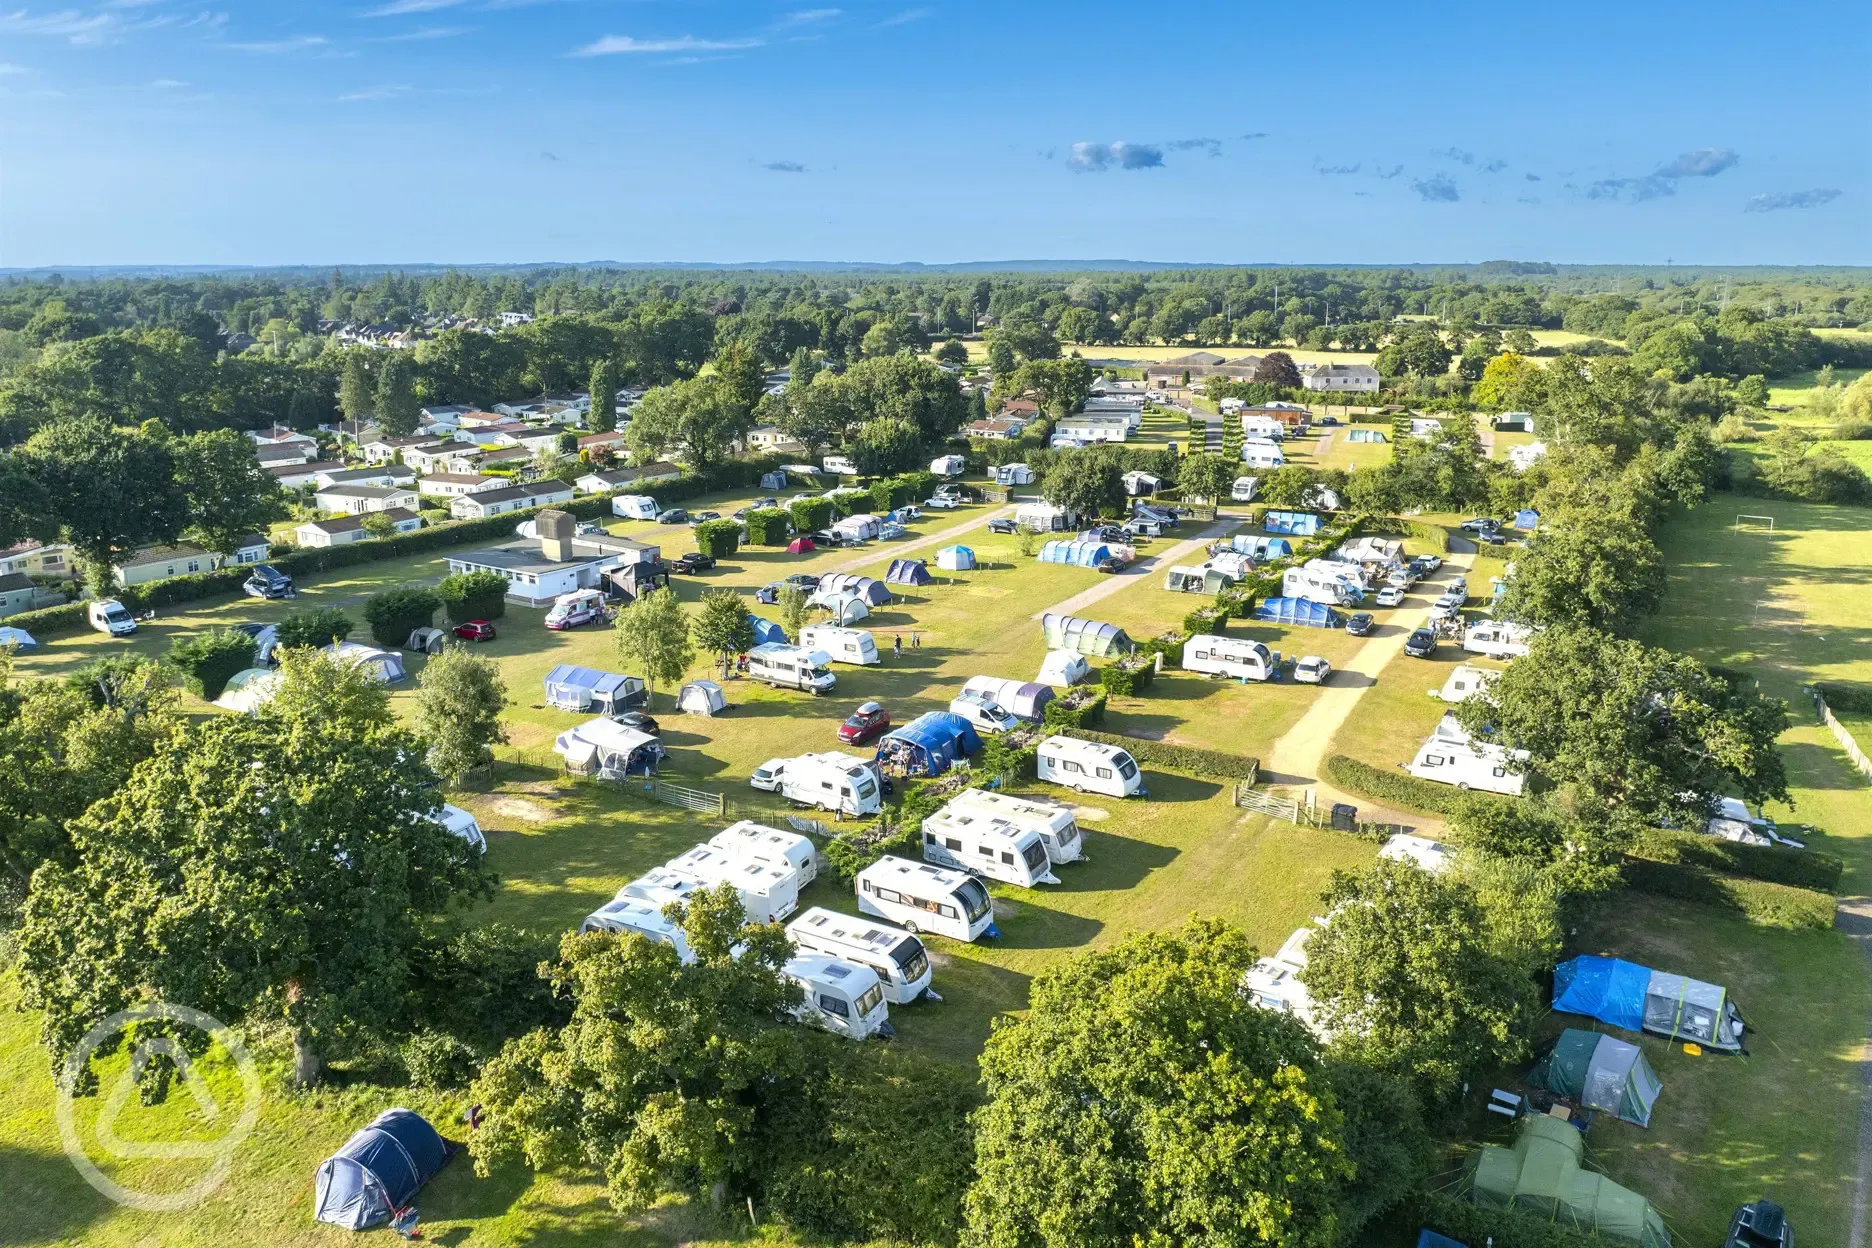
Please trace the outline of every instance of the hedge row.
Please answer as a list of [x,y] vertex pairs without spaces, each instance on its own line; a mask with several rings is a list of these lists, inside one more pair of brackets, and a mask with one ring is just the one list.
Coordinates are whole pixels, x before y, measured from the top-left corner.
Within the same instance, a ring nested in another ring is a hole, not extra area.
[[1836,712],[1844,711],[1861,713],[1872,712],[1872,686],[1860,685],[1847,685],[1830,682],[1823,682],[1816,685],[1817,690],[1831,709]]
[[[1070,729],[1077,730],[1103,722],[1108,698],[1106,690],[1098,689],[1077,706],[1069,706],[1057,698],[1047,703],[1043,711],[1043,725],[1050,729]],[[1067,695],[1084,697],[1084,686]]]
[[1325,764],[1325,778],[1347,792],[1410,810],[1448,817],[1458,815],[1467,804],[1477,801],[1496,802],[1510,800],[1499,795],[1479,793],[1420,779],[1403,772],[1382,769],[1344,755],[1332,755]]
[[87,603],[80,601],[9,615],[0,619],[0,624],[21,629],[29,633],[37,640],[82,630],[87,627],[86,611]]
[[1843,859],[1823,851],[1743,844],[1697,833],[1651,828],[1639,834],[1629,851],[1631,856],[1659,863],[1694,868],[1713,874],[1731,875],[1804,889],[1836,892],[1843,870]]
[[1428,1192],[1416,1197],[1418,1220],[1421,1226],[1466,1244],[1479,1246],[1492,1243],[1495,1248],[1605,1248],[1607,1241],[1597,1235],[1580,1232],[1532,1214],[1511,1210],[1490,1210],[1443,1192]]
[[781,508],[763,508],[750,513],[747,518],[750,547],[754,545],[777,547],[785,546],[790,540],[792,528],[789,513]]
[[1078,728],[1073,734],[1085,739],[1124,747],[1139,763],[1193,774],[1253,782],[1258,776],[1259,762],[1257,758]]
[[1692,866],[1629,858],[1623,871],[1627,885],[1636,890],[1727,909],[1757,924],[1799,930],[1827,930],[1833,925],[1836,902],[1832,895],[1810,889],[1708,872]]

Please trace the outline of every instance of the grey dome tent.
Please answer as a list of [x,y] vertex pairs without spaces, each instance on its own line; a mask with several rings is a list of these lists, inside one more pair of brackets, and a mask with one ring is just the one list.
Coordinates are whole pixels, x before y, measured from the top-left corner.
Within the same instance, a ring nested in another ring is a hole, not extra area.
[[1639,1047],[1605,1034],[1570,1028],[1563,1031],[1550,1050],[1539,1059],[1528,1078],[1528,1082],[1638,1126],[1648,1126],[1655,1100],[1661,1091],[1661,1083]]
[[820,577],[818,588],[821,592],[839,592],[852,594],[864,599],[869,606],[882,606],[892,601],[891,591],[880,581],[874,578],[846,573],[833,573]]
[[402,1107],[385,1111],[367,1127],[354,1134],[340,1150],[320,1164],[315,1177],[314,1219],[352,1230],[363,1230],[389,1222],[448,1159],[451,1149],[423,1116]]
[[1070,616],[1045,613],[1042,618],[1044,636],[1048,650],[1065,650],[1094,657],[1108,657],[1131,654],[1136,646],[1121,627],[1105,623]]
[[677,702],[678,709],[684,713],[712,716],[726,709],[727,705],[724,694],[719,684],[705,679],[684,684],[679,691]]
[[890,565],[885,578],[886,583],[918,586],[930,584],[932,579],[923,559],[896,559]]

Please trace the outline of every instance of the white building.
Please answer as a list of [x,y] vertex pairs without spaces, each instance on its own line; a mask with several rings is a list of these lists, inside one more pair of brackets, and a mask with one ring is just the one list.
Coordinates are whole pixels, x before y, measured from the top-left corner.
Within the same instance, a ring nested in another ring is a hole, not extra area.
[[487,571],[503,576],[509,583],[508,597],[527,606],[546,607],[560,594],[601,587],[606,573],[629,564],[659,562],[660,548],[606,534],[576,535],[576,521],[565,512],[550,510],[539,513],[536,522],[540,537],[449,556],[448,565],[450,574]]
[[[295,543],[303,548],[324,548],[348,544],[368,539],[372,536],[364,527],[364,516],[350,515],[334,519],[308,522],[295,528]],[[395,532],[399,534],[413,532],[422,527],[422,521],[416,513],[404,508],[394,508],[380,513],[391,523]]]
[[1302,377],[1303,387],[1310,391],[1334,393],[1373,393],[1380,389],[1381,379],[1377,368],[1367,364],[1344,364],[1333,363],[1316,366]]
[[472,492],[455,497],[451,505],[451,516],[456,519],[472,519],[573,501],[573,491],[570,485],[558,478],[524,485],[508,485],[503,488]]
[[314,496],[315,503],[320,509],[348,514],[359,515],[399,508],[414,510],[419,507],[419,497],[415,489],[398,486],[358,485],[335,485],[319,489]]

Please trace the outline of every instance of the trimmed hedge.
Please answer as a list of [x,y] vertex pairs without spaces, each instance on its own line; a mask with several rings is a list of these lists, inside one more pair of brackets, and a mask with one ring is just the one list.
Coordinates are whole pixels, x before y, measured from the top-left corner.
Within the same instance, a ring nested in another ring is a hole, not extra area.
[[321,647],[347,638],[355,627],[354,623],[344,611],[336,607],[321,607],[293,611],[284,616],[277,626],[276,644],[284,649],[306,646]]
[[896,480],[903,484],[907,492],[906,502],[919,503],[933,494],[937,479],[934,474],[924,470],[920,470],[901,474]]
[[1120,746],[1129,751],[1137,761],[1162,768],[1221,778],[1252,781],[1258,776],[1259,762],[1257,758],[1198,748],[1181,746],[1122,735],[1081,729],[1074,734],[1086,739]]
[[834,517],[835,509],[831,501],[822,497],[796,499],[789,503],[787,509],[798,532],[802,535],[829,527]]
[[1416,1197],[1418,1224],[1462,1243],[1479,1246],[1491,1242],[1495,1248],[1605,1248],[1607,1241],[1596,1235],[1583,1233],[1533,1215],[1512,1210],[1489,1210],[1457,1197],[1441,1192],[1428,1192]]
[[1862,713],[1872,712],[1872,687],[1861,685],[1849,685],[1830,682],[1820,682],[1815,687],[1832,710]]
[[901,479],[875,481],[869,488],[873,509],[880,514],[894,510],[912,500],[910,486]]
[[444,605],[439,595],[428,587],[419,585],[405,585],[388,589],[372,595],[365,603],[363,613],[370,626],[372,638],[382,647],[391,648],[404,646],[413,630],[432,626],[436,611]]
[[1142,694],[1154,682],[1155,668],[1149,652],[1128,657],[1101,669],[1099,673],[1099,684],[1110,696],[1128,696]]
[[1629,851],[1631,856],[1658,863],[1693,868],[1715,874],[1731,875],[1799,888],[1829,892],[1836,891],[1843,871],[1843,859],[1823,851],[1794,849],[1782,846],[1749,845],[1725,840],[1713,836],[1677,830],[1647,829],[1638,835]]
[[1827,930],[1833,925],[1836,902],[1832,895],[1815,890],[1709,872],[1691,866],[1630,857],[1624,866],[1625,883],[1635,890],[1709,905],[1736,913],[1756,924],[1798,930]]
[[1210,635],[1219,634],[1225,627],[1230,614],[1227,610],[1212,605],[1197,608],[1186,614],[1180,624],[1186,637],[1201,634]]
[[508,581],[497,573],[485,571],[448,575],[437,584],[437,592],[442,601],[450,624],[460,624],[473,620],[490,620],[504,616]]
[[1475,801],[1499,802],[1513,800],[1500,795],[1475,792],[1420,779],[1400,771],[1387,771],[1344,755],[1332,755],[1325,764],[1325,778],[1347,792],[1423,813],[1451,816],[1461,813],[1463,807]]
[[254,638],[231,629],[217,628],[209,631],[173,639],[166,657],[166,661],[183,673],[186,686],[197,696],[211,702],[221,695],[231,676],[255,665],[256,642]]
[[697,524],[693,529],[699,552],[717,559],[727,558],[734,555],[739,546],[740,528],[736,521],[729,519],[718,519]]
[[5,626],[23,629],[37,640],[84,630],[87,626],[87,602],[78,601],[51,607],[9,615],[0,620]]
[[747,518],[749,545],[780,547],[787,545],[790,539],[790,517],[787,511],[779,508],[764,508],[751,512]]
[[[1050,729],[1077,729],[1103,723],[1108,697],[1105,690],[1099,689],[1075,706],[1068,706],[1061,697],[1048,702],[1043,711],[1043,725]],[[1063,697],[1083,696],[1087,687],[1077,686]]]
[[874,500],[870,490],[855,487],[835,490],[828,499],[838,519],[866,513],[871,509]]

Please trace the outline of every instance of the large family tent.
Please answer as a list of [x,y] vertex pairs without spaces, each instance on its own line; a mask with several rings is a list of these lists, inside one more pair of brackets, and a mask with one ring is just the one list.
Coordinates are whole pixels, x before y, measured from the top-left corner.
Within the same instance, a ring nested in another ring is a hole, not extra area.
[[883,521],[875,514],[861,513],[841,519],[832,525],[832,530],[849,541],[862,541],[874,539],[880,535]]
[[337,660],[362,667],[379,683],[394,684],[407,678],[407,673],[401,654],[354,642],[344,641],[325,647],[325,651]]
[[214,704],[227,710],[244,713],[253,713],[277,692],[281,676],[277,670],[264,668],[248,668],[235,673],[227,682]]
[[789,483],[787,475],[784,471],[775,470],[762,473],[759,479],[759,488],[776,490],[787,488]]
[[822,588],[809,596],[809,605],[821,607],[831,613],[835,622],[841,626],[845,626],[867,617],[871,611],[865,599],[858,595],[846,592],[828,591]]
[[751,619],[756,645],[771,644],[785,644],[788,640],[783,627],[777,623],[753,615]]
[[676,703],[682,713],[712,716],[726,709],[727,705],[721,686],[713,681],[699,680],[686,683],[681,686]]
[[1055,690],[1047,684],[986,676],[975,676],[966,681],[963,688],[965,693],[980,693],[999,705],[1010,714],[1020,719],[1038,722],[1043,719],[1045,706],[1055,698]]
[[1550,1050],[1539,1059],[1528,1078],[1529,1083],[1640,1126],[1648,1126],[1654,1104],[1662,1085],[1641,1050],[1635,1045],[1602,1033],[1569,1028],[1563,1031]]
[[1053,540],[1045,543],[1038,555],[1039,562],[1086,567],[1097,567],[1112,555],[1111,548],[1106,543],[1080,540]]
[[1216,546],[1262,561],[1292,556],[1293,551],[1291,542],[1287,538],[1241,534],[1236,534]]
[[950,571],[973,570],[976,566],[976,556],[971,548],[959,545],[952,545],[938,550],[937,561],[939,569]]
[[594,710],[609,714],[643,705],[647,699],[647,690],[643,681],[636,677],[563,663],[551,669],[544,679],[544,694],[547,704],[561,710],[583,711]]
[[1048,650],[1066,650],[1093,657],[1111,657],[1131,654],[1136,646],[1121,627],[1072,616],[1047,613],[1042,616],[1043,632]]
[[1372,428],[1351,427],[1347,432],[1347,441],[1351,443],[1383,443],[1388,440],[1384,431]]
[[419,1189],[437,1173],[450,1156],[450,1148],[423,1116],[402,1107],[384,1111],[368,1126],[354,1134],[339,1151],[321,1163],[315,1175],[314,1219],[355,1231],[385,1224],[410,1203]]
[[1219,568],[1205,566],[1201,567],[1175,566],[1167,570],[1164,585],[1165,590],[1178,592],[1204,594],[1216,594],[1232,586],[1236,579]]
[[1722,987],[1620,960],[1586,955],[1557,966],[1552,1006],[1556,1011],[1583,1014],[1611,1025],[1730,1052],[1741,1052],[1746,1025],[1738,1009]]
[[1015,512],[1015,521],[1018,527],[1038,532],[1058,531],[1076,528],[1076,514],[1056,505],[1038,502],[1031,502],[1018,505]]
[[440,654],[446,645],[447,639],[442,630],[430,626],[413,630],[403,647],[407,651],[429,655]]
[[1527,508],[1517,511],[1514,518],[1513,527],[1518,530],[1525,531],[1534,531],[1538,526],[1540,514],[1537,509]]
[[1485,1145],[1469,1178],[1469,1194],[1474,1203],[1486,1209],[1513,1209],[1582,1233],[1595,1233],[1605,1241],[1645,1248],[1669,1248],[1671,1241],[1661,1215],[1644,1197],[1581,1165],[1584,1148],[1583,1134],[1570,1123],[1544,1114],[1522,1118],[1513,1148]]
[[665,754],[658,737],[621,725],[610,719],[599,718],[589,721],[559,734],[552,749],[564,758],[567,770],[573,774],[598,776],[609,779],[632,774],[652,774]]
[[889,584],[920,586],[931,584],[932,579],[925,561],[921,559],[898,559],[891,562],[884,579]]
[[1313,627],[1330,628],[1342,626],[1343,620],[1339,613],[1326,604],[1295,597],[1273,597],[1263,601],[1256,608],[1254,618],[1257,622]]
[[1283,510],[1269,510],[1264,517],[1264,527],[1267,532],[1299,536],[1312,536],[1318,533],[1320,526],[1320,516],[1310,512]]
[[889,733],[879,741],[877,759],[899,774],[936,776],[945,772],[957,761],[980,751],[981,740],[971,725],[960,716],[947,712],[933,711],[924,714]]
[[871,606],[885,605],[892,601],[891,591],[880,581],[871,577],[845,573],[831,573],[820,578],[818,589],[823,592],[838,592],[854,594]]

